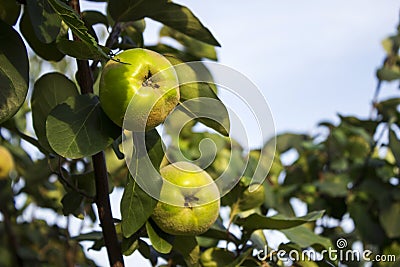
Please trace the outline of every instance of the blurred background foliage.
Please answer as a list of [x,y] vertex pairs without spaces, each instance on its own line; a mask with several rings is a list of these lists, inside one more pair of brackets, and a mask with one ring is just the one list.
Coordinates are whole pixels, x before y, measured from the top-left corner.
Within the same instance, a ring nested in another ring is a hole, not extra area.
[[[117,218],[116,227],[125,256],[137,250],[154,265],[160,264],[159,258],[164,258],[168,266],[191,265],[190,256],[203,266],[284,266],[283,262],[277,261],[273,256],[259,261],[252,250],[268,247],[265,230],[279,230],[290,240],[281,244],[280,249],[299,251],[312,248],[317,251],[334,247],[339,237],[348,240],[347,248],[370,249],[375,254],[396,255],[396,262],[373,262],[373,266],[400,266],[400,189],[399,185],[400,149],[400,98],[378,100],[380,90],[388,82],[400,82],[400,61],[399,54],[400,34],[399,30],[382,42],[387,55],[377,73],[377,86],[369,118],[350,117],[339,113],[340,123],[320,122],[318,134],[312,136],[305,133],[281,133],[276,136],[276,153],[268,176],[263,184],[252,193],[249,177],[253,175],[261,151],[268,153],[271,149],[271,142],[267,141],[264,147],[244,155],[240,144],[225,136],[218,125],[205,124],[216,131],[194,131],[197,122],[190,123],[181,131],[179,141],[169,145],[171,156],[174,157],[174,149],[180,149],[187,158],[195,160],[200,156],[199,143],[206,138],[213,140],[218,152],[214,162],[206,169],[212,177],[217,177],[226,170],[229,163],[240,166],[244,157],[249,157],[249,164],[239,183],[222,199],[223,211],[221,217],[209,231],[195,239],[197,251],[187,251],[175,245],[172,251],[164,250],[160,244],[171,243],[170,238],[148,222],[133,235],[126,237]],[[15,166],[5,179],[0,179],[0,266],[95,266],[94,262],[86,256],[80,241],[92,241],[92,250],[100,250],[104,245],[101,232],[89,230],[98,222],[93,203],[95,194],[93,169],[88,155],[75,159],[60,156],[49,149],[46,135],[40,136],[32,114],[34,108],[32,92],[43,70],[60,72],[65,76],[60,83],[66,86],[70,83],[76,84],[73,58],[88,58],[95,62],[103,59],[98,51],[66,38],[70,25],[62,24],[49,4],[44,0],[47,19],[52,22],[58,21],[61,30],[54,35],[49,30],[46,35],[37,31],[28,20],[38,20],[36,7],[5,0],[0,2],[0,19],[10,25],[18,24],[29,51],[30,74],[28,99],[13,117],[0,124],[0,143],[11,153]],[[94,11],[84,11],[82,21],[95,40],[102,40],[104,51],[143,47],[186,61],[208,59],[217,61],[216,40],[188,30],[167,20],[168,14],[149,14],[146,2],[139,6],[145,15],[131,18],[117,1],[110,1],[109,15]],[[107,166],[110,177],[110,189],[126,187],[129,171],[120,157],[118,140],[106,149]],[[144,46],[143,33],[146,27],[143,17],[149,17],[165,24],[160,31],[160,43]],[[111,43],[103,42],[108,34],[92,26],[98,24],[115,29],[115,20],[119,20],[118,38]],[[297,266],[330,266],[339,264],[326,258],[316,261],[302,261],[290,264]],[[71,236],[71,216],[82,219],[81,228],[77,235]],[[296,218],[296,206],[299,202],[306,207],[307,215]],[[172,46],[163,42],[165,36],[175,39],[180,46]],[[100,69],[99,64],[91,64],[94,75],[97,80]],[[54,219],[44,220],[35,216],[43,211]],[[360,266],[366,262],[342,262],[349,266]],[[233,175],[242,175],[234,168],[229,168]],[[181,244],[190,244],[189,240],[183,240]],[[154,5],[165,1],[152,1]],[[60,103],[66,99],[58,99]]]

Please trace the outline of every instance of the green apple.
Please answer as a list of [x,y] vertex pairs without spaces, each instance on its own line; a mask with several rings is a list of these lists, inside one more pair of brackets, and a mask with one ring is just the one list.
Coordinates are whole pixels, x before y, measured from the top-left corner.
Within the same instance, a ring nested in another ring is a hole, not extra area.
[[134,131],[150,130],[163,122],[168,115],[175,107],[178,104],[180,96],[177,76],[174,69],[169,61],[161,55],[153,51],[144,49],[137,48],[127,50],[117,55],[104,66],[101,75],[99,87],[99,95],[101,105],[104,111],[112,121],[118,125]]
[[3,180],[8,178],[11,171],[14,170],[14,161],[12,156],[8,149],[3,146],[0,146],[0,180]]
[[198,235],[207,231],[219,216],[220,200],[220,196],[218,188],[212,178],[203,170],[194,164],[186,162],[177,162],[166,166],[161,169],[160,173],[164,180],[160,195],[160,199],[155,208],[152,217],[156,224],[165,232],[174,235]]

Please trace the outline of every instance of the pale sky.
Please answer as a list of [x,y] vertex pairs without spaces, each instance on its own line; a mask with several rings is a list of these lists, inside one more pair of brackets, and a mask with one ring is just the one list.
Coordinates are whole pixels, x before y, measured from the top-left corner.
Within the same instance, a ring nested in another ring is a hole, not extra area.
[[[348,115],[368,116],[373,92],[376,85],[375,70],[381,63],[385,53],[380,44],[381,40],[394,32],[398,23],[399,7],[398,1],[390,0],[381,1],[349,0],[323,1],[319,0],[297,1],[240,1],[236,0],[224,1],[207,0],[197,1],[181,0],[175,2],[187,5],[211,31],[223,46],[217,50],[220,62],[234,68],[249,77],[260,89],[269,102],[275,122],[277,132],[298,131],[313,132],[317,123],[322,120],[334,120],[337,113]],[[149,23],[145,38],[149,44],[158,39],[158,23]],[[126,266],[152,266],[139,255],[126,257]],[[100,266],[108,266],[104,248],[101,253],[89,252]],[[112,194],[114,216],[119,218],[119,200],[121,192]],[[384,85],[382,96],[399,95],[395,85]],[[83,1],[83,11],[89,2]],[[91,7],[97,6],[91,2]]]

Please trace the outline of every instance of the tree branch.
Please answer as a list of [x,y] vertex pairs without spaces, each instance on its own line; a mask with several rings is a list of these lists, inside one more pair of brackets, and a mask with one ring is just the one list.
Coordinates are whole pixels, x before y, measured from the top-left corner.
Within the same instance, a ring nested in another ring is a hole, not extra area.
[[[112,214],[109,196],[108,178],[104,152],[102,151],[92,156],[93,167],[95,175],[96,195],[95,199],[97,207],[105,243],[108,255],[110,265],[114,267],[120,267],[124,266],[123,257],[121,253],[120,245],[118,241]],[[78,71],[77,74],[77,80],[81,89],[81,93],[84,94],[93,93],[93,75],[87,60],[77,60]],[[79,0],[71,0],[69,3],[72,8],[81,16]],[[75,35],[74,40],[79,40]]]
[[20,267],[24,266],[23,260],[20,256],[18,252],[18,247],[19,247],[16,235],[15,234],[13,227],[12,229],[12,224],[11,219],[8,213],[7,208],[3,205],[0,206],[0,211],[3,215],[3,219],[5,230],[5,232],[7,236],[10,247],[10,249],[14,257],[15,264]]

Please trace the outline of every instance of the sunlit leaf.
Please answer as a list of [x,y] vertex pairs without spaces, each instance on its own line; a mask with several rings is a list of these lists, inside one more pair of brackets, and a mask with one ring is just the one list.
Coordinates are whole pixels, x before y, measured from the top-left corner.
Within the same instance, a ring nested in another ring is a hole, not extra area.
[[158,228],[156,224],[149,221],[147,222],[146,223],[146,230],[152,245],[154,249],[160,253],[166,254],[170,252],[172,249],[172,244],[171,244],[173,240],[171,236],[163,232]]
[[320,236],[316,234],[311,230],[308,228],[303,226],[299,226],[293,228],[280,230],[286,235],[286,236],[289,240],[297,244],[302,248],[305,248],[310,247],[316,245],[320,245],[324,247],[326,249],[328,249],[333,247],[331,242],[329,238],[323,237]]
[[58,0],[47,0],[55,11],[70,28],[72,31],[80,40],[97,52],[98,56],[104,58],[108,58],[108,56],[98,45],[94,37],[89,34],[87,29],[84,23],[72,8],[64,3]]
[[105,115],[100,106],[100,103],[97,97],[93,95],[79,95],[75,97],[70,97],[64,102],[56,106],[49,114],[46,121],[46,133],[50,146],[55,152],[64,157],[73,158],[79,158],[93,155],[103,150],[113,142],[120,134],[120,129],[112,123],[110,119]]
[[178,31],[205,43],[216,46],[221,46],[211,33],[188,8],[171,2],[166,0],[137,0],[133,1],[129,0],[111,0],[108,7],[110,14],[115,21],[125,22],[126,21],[133,21],[148,17],[160,22]]
[[278,215],[270,217],[263,216],[259,214],[253,214],[245,218],[240,218],[236,220],[236,224],[241,226],[248,230],[265,229],[273,229],[278,230],[292,228],[303,224],[308,222],[315,221],[323,216],[324,211],[315,211],[307,214],[307,215],[300,217],[287,217],[282,215]]
[[127,238],[131,236],[143,226],[151,215],[153,210],[157,203],[157,200],[154,199],[141,189],[139,185],[132,179],[130,178],[128,183],[125,187],[124,193],[121,202],[122,229],[123,236]]

